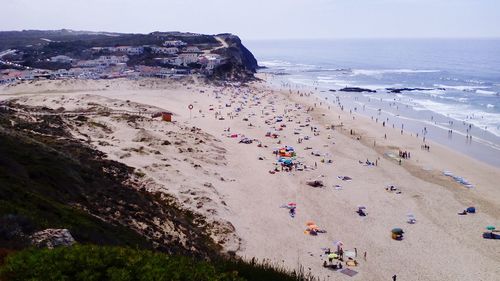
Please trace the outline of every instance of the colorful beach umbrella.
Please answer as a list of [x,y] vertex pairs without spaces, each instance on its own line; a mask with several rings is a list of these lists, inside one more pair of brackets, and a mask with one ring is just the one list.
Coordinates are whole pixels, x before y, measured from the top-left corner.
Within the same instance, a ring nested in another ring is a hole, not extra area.
[[400,228],[393,228],[391,231],[392,233],[397,234],[402,234],[405,232]]

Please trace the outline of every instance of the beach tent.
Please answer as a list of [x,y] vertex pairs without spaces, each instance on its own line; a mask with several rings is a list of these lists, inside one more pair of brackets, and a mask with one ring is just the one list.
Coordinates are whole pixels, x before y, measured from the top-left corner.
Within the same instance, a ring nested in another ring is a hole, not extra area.
[[483,236],[484,239],[492,239],[497,240],[495,239],[500,239],[500,235],[496,234],[492,232],[484,232],[482,236]]
[[416,223],[416,219],[414,215],[415,214],[409,213],[407,215],[407,221],[409,224],[413,224]]
[[401,240],[403,237],[404,231],[400,228],[393,228],[391,231],[391,235],[392,239],[397,240]]
[[475,207],[469,207],[466,209],[467,213],[475,213],[476,211]]

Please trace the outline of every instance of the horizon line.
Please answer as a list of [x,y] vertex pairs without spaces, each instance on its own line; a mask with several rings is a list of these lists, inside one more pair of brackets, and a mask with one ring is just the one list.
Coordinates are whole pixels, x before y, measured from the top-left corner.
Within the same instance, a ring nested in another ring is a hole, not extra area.
[[108,33],[125,34],[149,34],[155,32],[171,32],[190,33],[208,35],[215,35],[219,34],[230,33],[237,36],[241,39],[247,41],[281,41],[304,40],[397,40],[470,40],[495,40],[500,39],[500,35],[488,36],[418,36],[414,37],[402,36],[382,36],[378,37],[372,36],[367,37],[363,36],[356,36],[348,37],[344,36],[336,37],[280,37],[276,38],[264,37],[266,38],[250,37],[247,38],[237,33],[229,32],[207,33],[190,31],[170,30],[163,31],[157,30],[146,32],[134,32],[112,31],[80,30],[68,28],[42,29],[25,28],[23,29],[0,30],[0,32],[11,32],[34,31],[59,31],[66,30],[78,32]]

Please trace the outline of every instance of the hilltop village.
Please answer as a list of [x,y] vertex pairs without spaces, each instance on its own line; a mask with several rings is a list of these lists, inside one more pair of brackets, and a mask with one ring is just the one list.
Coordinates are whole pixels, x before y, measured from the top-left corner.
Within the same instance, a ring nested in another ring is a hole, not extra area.
[[124,78],[137,79],[141,77],[168,78],[178,78],[188,75],[196,75],[210,78],[214,77],[223,78],[244,78],[251,77],[255,71],[257,64],[252,54],[242,46],[239,38],[231,34],[207,35],[188,33],[171,32],[163,33],[157,32],[145,35],[99,35],[98,39],[87,39],[88,34],[80,35],[75,35],[66,41],[58,41],[45,38],[35,38],[41,42],[0,50],[0,84],[4,84],[39,79],[103,79]]

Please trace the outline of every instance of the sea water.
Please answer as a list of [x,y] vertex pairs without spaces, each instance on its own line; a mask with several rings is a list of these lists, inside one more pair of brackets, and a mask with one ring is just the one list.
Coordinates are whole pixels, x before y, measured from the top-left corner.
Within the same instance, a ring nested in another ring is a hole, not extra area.
[[[428,138],[434,140],[493,165],[500,166],[500,39],[340,39],[338,40],[303,40],[249,41],[244,43],[257,58],[260,66],[267,67],[261,71],[279,75],[281,84],[293,88],[301,86],[314,90],[320,95],[333,98],[338,97],[355,96],[358,107],[363,105],[371,107],[364,114],[371,115],[380,120],[395,116],[399,116],[399,121],[390,120],[396,126],[402,126],[405,120],[420,120],[420,124],[410,122],[406,129],[422,135],[424,127],[428,133],[428,127],[438,128]],[[375,90],[377,93],[345,93],[337,91],[344,87],[358,87]],[[388,88],[419,88],[419,90],[392,93]],[[450,141],[449,130],[453,131],[455,140],[460,137],[465,141]],[[467,135],[473,135],[470,143]],[[399,110],[404,106],[409,110]]]

